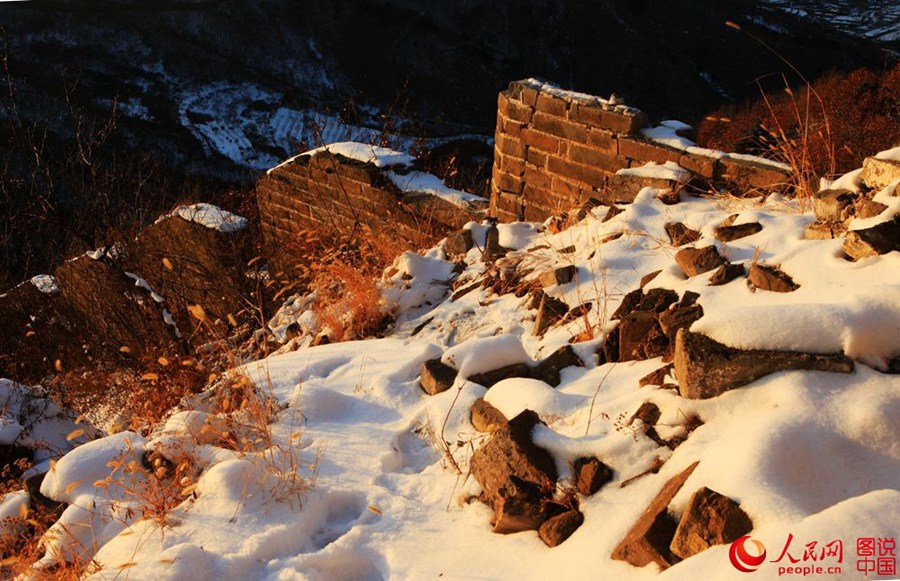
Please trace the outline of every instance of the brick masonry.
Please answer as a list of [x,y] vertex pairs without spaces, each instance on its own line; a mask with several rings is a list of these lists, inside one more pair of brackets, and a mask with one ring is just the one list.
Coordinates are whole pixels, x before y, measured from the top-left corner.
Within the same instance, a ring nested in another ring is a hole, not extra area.
[[299,156],[269,172],[257,185],[257,199],[264,239],[272,263],[282,272],[305,258],[297,252],[296,243],[304,231],[315,230],[318,234],[346,238],[363,227],[413,245],[427,241],[435,242],[452,230],[460,228],[467,222],[483,218],[483,213],[474,208],[470,211],[432,195],[403,192],[384,174],[386,169],[328,152]]
[[[592,198],[608,204],[632,201],[646,179],[615,175],[618,170],[639,167],[651,162],[659,163],[674,162],[691,172],[697,182],[743,193],[782,190],[788,182],[788,172],[759,159],[752,159],[747,156],[732,157],[722,152],[679,149],[645,137],[641,132],[647,125],[647,116],[640,110],[589,95],[568,91],[536,79],[514,81],[499,95],[491,189],[491,215],[504,222],[520,220],[539,221],[582,205]],[[643,185],[658,185],[658,180]]]

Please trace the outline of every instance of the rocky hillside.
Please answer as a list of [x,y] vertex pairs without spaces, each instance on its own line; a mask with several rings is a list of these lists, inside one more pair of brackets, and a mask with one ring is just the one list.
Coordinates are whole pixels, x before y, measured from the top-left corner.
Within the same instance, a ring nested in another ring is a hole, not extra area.
[[[42,451],[29,490],[5,496],[0,506],[6,537],[24,532],[29,511],[50,510],[52,524],[42,548],[2,561],[6,568],[59,567],[95,578],[176,579],[190,577],[375,579],[398,578],[739,578],[757,568],[769,579],[790,567],[822,567],[828,578],[851,579],[870,563],[856,548],[861,537],[892,547],[900,508],[896,373],[900,370],[900,225],[900,149],[885,152],[809,200],[708,195],[648,187],[622,206],[588,204],[565,221],[469,224],[425,253],[404,252],[382,276],[379,305],[394,321],[381,338],[310,347],[314,297],[293,297],[269,326],[299,329],[277,354],[233,369],[158,424],[131,431],[108,425],[109,433],[71,450],[52,465]],[[41,415],[19,403],[19,386],[3,384],[17,416],[1,434],[26,445],[29,425],[73,427],[55,408]],[[76,426],[58,452],[95,435]],[[886,573],[895,561],[873,561],[869,573]]]

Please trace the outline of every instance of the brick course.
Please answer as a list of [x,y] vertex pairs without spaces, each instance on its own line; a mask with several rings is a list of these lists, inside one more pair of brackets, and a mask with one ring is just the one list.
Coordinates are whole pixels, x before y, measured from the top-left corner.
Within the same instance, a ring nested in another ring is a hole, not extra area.
[[698,182],[715,183],[716,187],[735,188],[740,192],[783,189],[789,176],[784,170],[763,163],[716,152],[705,154],[698,150],[683,150],[643,137],[640,132],[647,124],[647,116],[639,110],[593,96],[570,92],[536,79],[513,82],[499,95],[491,208],[491,214],[503,221],[525,219],[542,221],[555,212],[577,207],[591,197],[610,203],[630,201],[646,180],[615,175],[618,170],[643,166],[650,162],[661,164],[675,162],[691,172]]

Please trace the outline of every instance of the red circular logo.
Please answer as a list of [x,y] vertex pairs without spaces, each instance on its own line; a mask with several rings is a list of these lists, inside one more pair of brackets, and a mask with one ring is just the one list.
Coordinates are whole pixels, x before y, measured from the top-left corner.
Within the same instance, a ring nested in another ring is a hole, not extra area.
[[[753,539],[749,536],[743,536],[732,543],[730,548],[729,555],[732,565],[739,571],[748,573],[756,571],[765,560],[766,554],[766,550],[764,546],[760,541]],[[746,546],[748,542],[755,546],[755,555],[749,553]]]

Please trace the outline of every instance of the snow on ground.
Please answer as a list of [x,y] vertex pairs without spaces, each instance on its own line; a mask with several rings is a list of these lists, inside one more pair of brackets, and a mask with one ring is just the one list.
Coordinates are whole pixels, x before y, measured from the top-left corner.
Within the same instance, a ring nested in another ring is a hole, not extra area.
[[231,213],[211,204],[203,203],[198,203],[190,205],[180,205],[172,214],[183,219],[223,233],[238,231],[246,227],[248,223],[246,218]]
[[[385,304],[396,310],[397,322],[386,338],[305,348],[245,365],[239,370],[278,403],[268,434],[258,449],[237,453],[207,435],[223,420],[203,412],[183,412],[150,437],[117,434],[81,447],[61,460],[42,487],[45,493],[72,504],[62,518],[101,567],[94,579],[546,579],[744,579],[729,562],[727,546],[714,547],[661,573],[654,565],[638,569],[608,556],[668,479],[698,459],[700,463],[672,504],[680,512],[693,492],[704,485],[738,501],[754,522],[752,537],[764,543],[773,562],[791,537],[790,554],[799,559],[808,543],[844,542],[843,573],[822,579],[856,579],[856,540],[861,537],[897,538],[900,519],[900,395],[897,376],[880,373],[885,358],[900,354],[900,252],[852,263],[840,257],[840,240],[803,240],[804,227],[815,218],[775,195],[762,202],[729,198],[689,198],[674,206],[664,205],[648,187],[622,213],[603,223],[607,208],[596,208],[584,221],[556,235],[535,224],[499,224],[500,243],[513,250],[495,266],[532,270],[528,280],[551,268],[571,264],[578,269],[573,281],[546,290],[572,307],[591,302],[589,315],[549,329],[542,338],[531,334],[535,312],[526,306],[529,297],[498,296],[481,287],[453,301],[447,296],[454,266],[438,247],[423,255],[403,254],[384,281]],[[843,349],[858,361],[851,375],[796,371],[776,373],[710,400],[686,400],[673,391],[637,385],[640,378],[662,366],[661,359],[600,365],[595,352],[622,297],[647,273],[661,271],[647,286],[699,292],[705,316],[692,327],[735,346],[830,352]],[[554,455],[564,484],[569,478],[568,461],[594,454],[615,470],[614,481],[580,503],[586,521],[563,545],[549,550],[533,531],[501,536],[491,532],[489,508],[467,500],[479,486],[464,474],[473,451],[486,440],[469,423],[469,407],[481,396],[511,416],[528,406],[548,423],[535,429],[533,439]],[[199,472],[191,495],[168,515],[166,527],[138,517],[134,500],[110,487],[91,487],[109,460],[151,448],[186,459]],[[801,286],[795,293],[752,292],[742,280],[711,288],[708,273],[688,279],[674,263],[664,224],[679,221],[696,230],[732,262],[778,265]],[[565,368],[557,389],[532,379],[508,379],[488,390],[465,378],[511,363],[533,364],[588,328],[597,336],[574,346],[586,366]],[[704,423],[675,451],[657,445],[626,420],[647,400],[661,409],[660,428],[675,433],[693,415]],[[429,397],[417,385],[421,363],[439,357],[461,371],[451,390]],[[762,232],[725,244],[712,239],[712,229],[737,212],[737,223],[759,221]],[[458,288],[488,271],[480,252],[471,250]],[[483,248],[488,225],[468,224],[476,243]],[[765,562],[754,578],[775,579],[778,563]],[[621,486],[662,460],[662,469]],[[306,303],[295,298],[290,312],[300,317]],[[316,476],[309,491],[289,485]],[[16,511],[14,497],[0,511]]]

